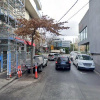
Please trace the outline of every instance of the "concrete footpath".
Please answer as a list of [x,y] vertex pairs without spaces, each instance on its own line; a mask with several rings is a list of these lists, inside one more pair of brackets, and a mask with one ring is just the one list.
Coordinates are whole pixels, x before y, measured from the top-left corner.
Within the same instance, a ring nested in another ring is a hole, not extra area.
[[0,73],[0,90],[12,82],[16,79],[16,76],[14,76],[11,78],[7,79],[7,74],[6,73],[8,72],[2,72],[4,73]]

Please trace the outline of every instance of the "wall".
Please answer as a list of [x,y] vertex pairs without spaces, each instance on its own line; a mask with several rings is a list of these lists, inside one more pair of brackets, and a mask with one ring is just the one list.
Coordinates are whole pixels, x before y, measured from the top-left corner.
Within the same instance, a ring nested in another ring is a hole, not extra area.
[[29,13],[26,9],[25,11],[25,17],[27,20],[30,19]]
[[89,32],[90,34],[89,33],[90,43],[90,47],[91,53],[99,53],[100,55],[100,0],[91,0],[90,4],[89,7],[90,5],[89,14]]

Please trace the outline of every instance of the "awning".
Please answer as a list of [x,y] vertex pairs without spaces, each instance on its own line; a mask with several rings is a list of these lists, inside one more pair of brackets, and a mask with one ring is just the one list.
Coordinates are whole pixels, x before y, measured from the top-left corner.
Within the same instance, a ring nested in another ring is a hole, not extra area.
[[14,37],[20,42],[24,42],[24,44],[28,44],[27,43],[25,40],[18,37]]
[[[24,44],[31,45],[31,42],[29,41],[27,41],[18,37],[14,37],[20,42],[23,42]],[[35,46],[34,42],[33,45],[34,46]]]
[[[29,41],[27,41],[28,45],[31,45],[31,42]],[[34,46],[35,46],[34,42],[33,45]]]

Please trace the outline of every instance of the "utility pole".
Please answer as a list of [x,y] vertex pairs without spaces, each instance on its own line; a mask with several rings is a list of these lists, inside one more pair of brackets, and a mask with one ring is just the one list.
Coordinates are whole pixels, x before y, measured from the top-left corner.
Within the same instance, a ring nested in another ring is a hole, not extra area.
[[74,37],[73,39],[73,52],[74,50]]

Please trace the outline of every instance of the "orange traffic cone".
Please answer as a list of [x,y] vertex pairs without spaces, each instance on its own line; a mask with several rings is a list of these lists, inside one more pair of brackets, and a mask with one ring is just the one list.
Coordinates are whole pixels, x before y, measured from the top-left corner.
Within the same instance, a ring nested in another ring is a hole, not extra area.
[[18,78],[20,78],[20,71],[18,70],[17,74],[18,72]]
[[12,78],[12,75],[10,73],[9,77]]
[[20,69],[20,76],[22,76],[22,71]]
[[35,67],[35,79],[37,79],[38,78],[37,67],[36,65]]

